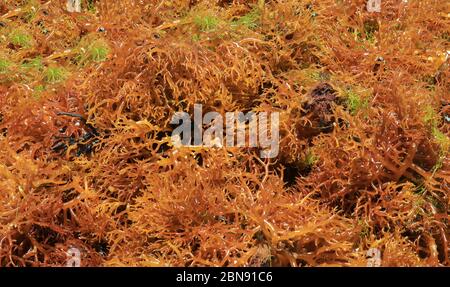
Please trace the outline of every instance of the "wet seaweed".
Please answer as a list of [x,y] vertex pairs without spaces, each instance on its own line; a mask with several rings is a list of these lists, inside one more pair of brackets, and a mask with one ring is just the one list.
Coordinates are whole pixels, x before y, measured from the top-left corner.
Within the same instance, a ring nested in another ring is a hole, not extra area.
[[[80,250],[82,266],[366,266],[368,249],[377,248],[382,254],[381,266],[449,266],[449,132],[450,106],[448,18],[444,1],[425,0],[421,1],[384,0],[381,13],[368,13],[364,1],[195,1],[181,0],[161,1],[111,0],[83,1],[82,12],[68,13],[64,1],[5,1],[0,4],[0,266],[58,266],[67,264],[67,252],[72,246]],[[170,141],[172,115],[178,111],[192,112],[194,104],[202,104],[205,111],[225,112],[234,111],[280,111],[280,156],[270,160],[260,159],[255,149],[174,147]]]

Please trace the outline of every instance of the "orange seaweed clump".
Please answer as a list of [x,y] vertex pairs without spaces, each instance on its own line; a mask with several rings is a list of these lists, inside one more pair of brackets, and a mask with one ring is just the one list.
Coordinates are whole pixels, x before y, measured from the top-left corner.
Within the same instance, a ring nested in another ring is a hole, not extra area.
[[[382,0],[381,13],[368,13],[365,1],[181,1],[83,1],[82,13],[67,13],[64,1],[6,1],[0,3],[0,266],[59,266],[67,264],[69,248],[78,248],[82,266],[367,266],[370,252],[379,252],[380,266],[449,266],[449,136],[450,106],[448,17],[444,1],[418,1]],[[257,148],[212,148],[174,147],[171,142],[171,118],[177,111],[193,112],[194,104],[202,104],[204,112],[280,112],[280,154],[275,159],[260,159]]]

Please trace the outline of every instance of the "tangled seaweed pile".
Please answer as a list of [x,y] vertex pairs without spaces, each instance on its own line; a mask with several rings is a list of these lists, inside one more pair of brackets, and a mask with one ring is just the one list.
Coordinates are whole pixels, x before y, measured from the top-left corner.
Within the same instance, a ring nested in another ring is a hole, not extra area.
[[[192,0],[82,0],[82,13],[67,13],[64,1],[8,0],[0,2],[0,266],[57,266],[66,264],[69,247],[80,249],[82,266],[366,266],[368,249],[377,248],[382,254],[382,266],[450,266],[449,249],[450,111],[449,8],[445,0],[383,0],[381,13],[368,13],[365,0],[196,1]],[[276,111],[280,113],[280,155],[273,160],[260,159],[254,149],[222,148],[173,148],[170,140],[172,115],[178,111],[191,111],[196,103],[203,104],[204,110],[222,113],[229,111]]]

